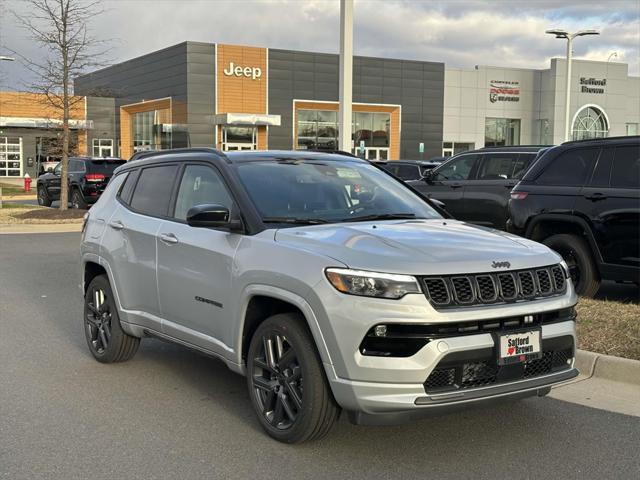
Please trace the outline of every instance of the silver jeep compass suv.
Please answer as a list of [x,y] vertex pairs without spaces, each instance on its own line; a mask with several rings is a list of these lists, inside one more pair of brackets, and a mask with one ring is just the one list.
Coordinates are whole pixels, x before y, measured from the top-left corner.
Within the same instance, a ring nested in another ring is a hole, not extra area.
[[343,409],[354,423],[382,424],[457,407],[548,393],[551,386],[578,375],[574,367],[576,295],[560,257],[543,245],[513,235],[456,221],[391,175],[365,161],[341,155],[304,152],[220,152],[209,148],[144,153],[118,168],[103,195],[87,215],[82,238],[83,285],[85,294],[84,327],[89,348],[98,361],[108,363],[131,359],[144,336],[167,339],[220,358],[233,370],[246,376],[249,395],[260,423],[271,437],[290,443],[319,438],[327,433]]

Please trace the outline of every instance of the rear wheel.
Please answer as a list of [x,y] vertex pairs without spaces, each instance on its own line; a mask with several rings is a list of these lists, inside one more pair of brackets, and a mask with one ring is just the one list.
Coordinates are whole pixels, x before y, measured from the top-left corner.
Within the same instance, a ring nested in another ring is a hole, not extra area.
[[85,336],[90,350],[97,361],[104,363],[111,363],[129,360],[136,354],[141,339],[129,335],[122,330],[114,297],[108,279],[105,275],[99,275],[92,280],[85,295],[84,316],[84,324]]
[[318,439],[326,435],[338,417],[339,409],[332,395],[317,351],[305,322],[298,314],[277,314],[269,318],[260,325],[251,339],[247,359],[247,377],[249,393],[258,418],[263,427],[270,436],[282,442],[295,443]]
[[542,243],[554,250],[562,256],[568,267],[571,278],[577,293],[582,296],[587,297],[593,297],[599,289],[600,281],[596,266],[589,247],[586,241],[582,238],[578,236],[569,234],[558,234],[547,238]]
[[50,207],[52,202],[47,192],[45,187],[43,185],[39,185],[37,188],[37,194],[38,204],[41,206]]
[[82,193],[78,188],[74,188],[72,192],[71,198],[71,202],[72,208],[77,209],[86,209],[88,205],[87,204]]

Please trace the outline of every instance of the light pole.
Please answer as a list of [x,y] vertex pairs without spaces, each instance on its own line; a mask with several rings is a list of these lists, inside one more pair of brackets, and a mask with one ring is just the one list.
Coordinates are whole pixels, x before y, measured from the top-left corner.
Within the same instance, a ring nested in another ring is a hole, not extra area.
[[553,29],[551,30],[547,30],[545,33],[554,35],[558,38],[563,38],[567,40],[567,46],[566,61],[567,65],[566,72],[566,94],[565,117],[565,141],[569,141],[570,129],[569,121],[570,113],[570,99],[571,77],[572,51],[572,45],[574,38],[581,36],[592,35],[599,35],[599,32],[595,30],[581,30],[572,34],[564,30],[558,29]]
[[341,0],[340,7],[340,48],[339,71],[339,106],[338,133],[339,149],[346,152],[351,152],[352,108],[352,75],[353,53],[353,0]]

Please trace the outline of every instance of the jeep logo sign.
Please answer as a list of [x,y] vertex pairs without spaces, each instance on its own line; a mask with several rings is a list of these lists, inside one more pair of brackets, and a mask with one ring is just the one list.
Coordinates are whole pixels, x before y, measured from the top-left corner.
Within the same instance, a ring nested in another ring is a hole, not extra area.
[[237,65],[237,66],[232,62],[230,62],[228,68],[223,70],[223,73],[227,76],[246,77],[255,80],[261,77],[262,73],[261,69],[257,67],[244,67]]

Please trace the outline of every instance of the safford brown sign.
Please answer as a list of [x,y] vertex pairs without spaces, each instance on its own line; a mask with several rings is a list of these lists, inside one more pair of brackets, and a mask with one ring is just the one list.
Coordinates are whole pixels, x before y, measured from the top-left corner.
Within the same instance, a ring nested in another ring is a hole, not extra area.
[[502,102],[519,102],[520,96],[520,89],[518,81],[498,80],[490,80],[490,86],[489,99],[491,103]]

